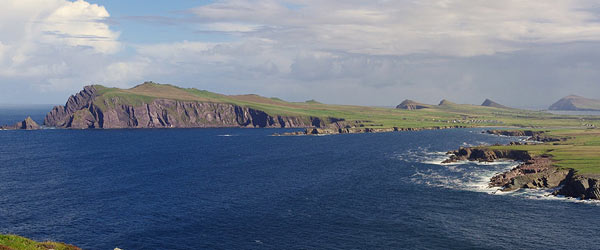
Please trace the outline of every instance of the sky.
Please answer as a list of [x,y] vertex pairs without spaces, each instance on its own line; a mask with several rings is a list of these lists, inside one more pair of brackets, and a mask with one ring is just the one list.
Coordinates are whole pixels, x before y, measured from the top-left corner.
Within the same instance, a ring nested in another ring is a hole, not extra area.
[[151,81],[201,89],[226,94],[257,94],[292,101],[315,99],[323,103],[383,106],[393,106],[406,99],[435,104],[444,99],[460,103],[480,104],[486,97],[513,107],[545,107],[570,93],[600,100],[600,2],[588,0],[513,0],[495,1],[473,0],[337,0],[188,0],[166,1],[121,0],[3,0],[0,12],[0,104],[62,104],[86,85],[99,84],[112,87],[129,88],[146,81]]

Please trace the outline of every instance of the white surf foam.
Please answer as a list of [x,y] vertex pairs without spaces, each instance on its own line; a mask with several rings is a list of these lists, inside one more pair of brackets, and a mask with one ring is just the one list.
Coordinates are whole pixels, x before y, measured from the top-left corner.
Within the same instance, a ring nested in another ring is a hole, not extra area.
[[426,167],[418,168],[410,179],[413,183],[444,188],[477,192],[481,192],[493,195],[510,195],[530,199],[580,203],[600,206],[600,201],[594,200],[584,200],[561,196],[556,196],[551,193],[558,189],[527,189],[523,188],[515,191],[502,191],[497,187],[489,187],[489,183],[491,178],[496,175],[507,171],[519,165],[519,162],[511,161],[483,162],[479,162],[463,161],[446,164],[440,162],[448,158],[444,152],[427,152],[420,154],[413,154],[413,159],[421,159],[417,162],[437,166],[428,168]]

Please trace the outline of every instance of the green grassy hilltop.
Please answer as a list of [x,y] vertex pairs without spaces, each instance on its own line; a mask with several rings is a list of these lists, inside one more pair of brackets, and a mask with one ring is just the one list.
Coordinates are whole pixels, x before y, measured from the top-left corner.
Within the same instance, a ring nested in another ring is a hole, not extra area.
[[412,110],[363,106],[323,104],[315,101],[303,102],[287,102],[277,98],[268,98],[255,95],[224,95],[191,88],[182,88],[167,84],[160,84],[147,82],[130,89],[109,88],[99,85],[94,85],[99,91],[100,96],[96,97],[95,103],[103,108],[105,101],[115,97],[122,104],[137,105],[151,102],[156,99],[168,99],[205,102],[228,103],[261,110],[271,115],[300,116],[309,116],[326,118],[330,117],[352,121],[358,121],[366,127],[381,128],[401,127],[406,128],[420,128],[442,126],[507,126],[530,127],[576,127],[600,125],[600,118],[557,115],[548,113],[506,108],[491,107],[444,102],[440,105],[427,105],[427,108]]

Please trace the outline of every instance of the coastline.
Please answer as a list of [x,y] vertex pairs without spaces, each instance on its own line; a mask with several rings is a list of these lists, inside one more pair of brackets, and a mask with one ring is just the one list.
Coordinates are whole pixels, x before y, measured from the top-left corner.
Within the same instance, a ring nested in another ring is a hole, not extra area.
[[[551,195],[577,198],[584,200],[590,199],[595,200],[600,200],[600,176],[588,174],[579,174],[574,169],[557,166],[552,156],[547,154],[536,155],[524,150],[512,149],[495,149],[485,146],[479,146],[477,147],[461,147],[457,150],[448,152],[449,158],[442,163],[449,163],[466,160],[470,161],[489,162],[505,159],[521,162],[519,165],[509,170],[494,176],[488,181],[488,187],[497,187],[502,192],[506,192],[515,191],[521,189],[555,189]],[[530,143],[537,143],[565,141],[570,138],[558,138],[545,135],[545,131],[518,130],[514,131],[506,130],[489,130],[485,133],[496,135],[507,136],[529,136],[529,140],[535,140]],[[508,145],[528,145],[527,142],[523,143],[519,142],[512,142]]]

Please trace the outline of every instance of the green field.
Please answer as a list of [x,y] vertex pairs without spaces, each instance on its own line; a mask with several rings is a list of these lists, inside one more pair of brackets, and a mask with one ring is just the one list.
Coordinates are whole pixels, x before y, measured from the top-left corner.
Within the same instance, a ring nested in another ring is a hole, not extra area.
[[5,250],[3,249],[24,250],[47,250],[51,249],[58,250],[77,250],[81,248],[70,245],[62,243],[56,242],[44,241],[46,242],[39,242],[25,238],[20,236],[12,235],[0,235],[0,249]]
[[555,162],[555,165],[562,167],[576,170],[579,175],[596,175],[600,174],[600,129],[553,129],[548,132],[548,135],[561,138],[569,138],[565,141],[555,142],[551,142],[535,145],[492,146],[493,149],[505,149],[524,150],[533,155],[550,155]]

